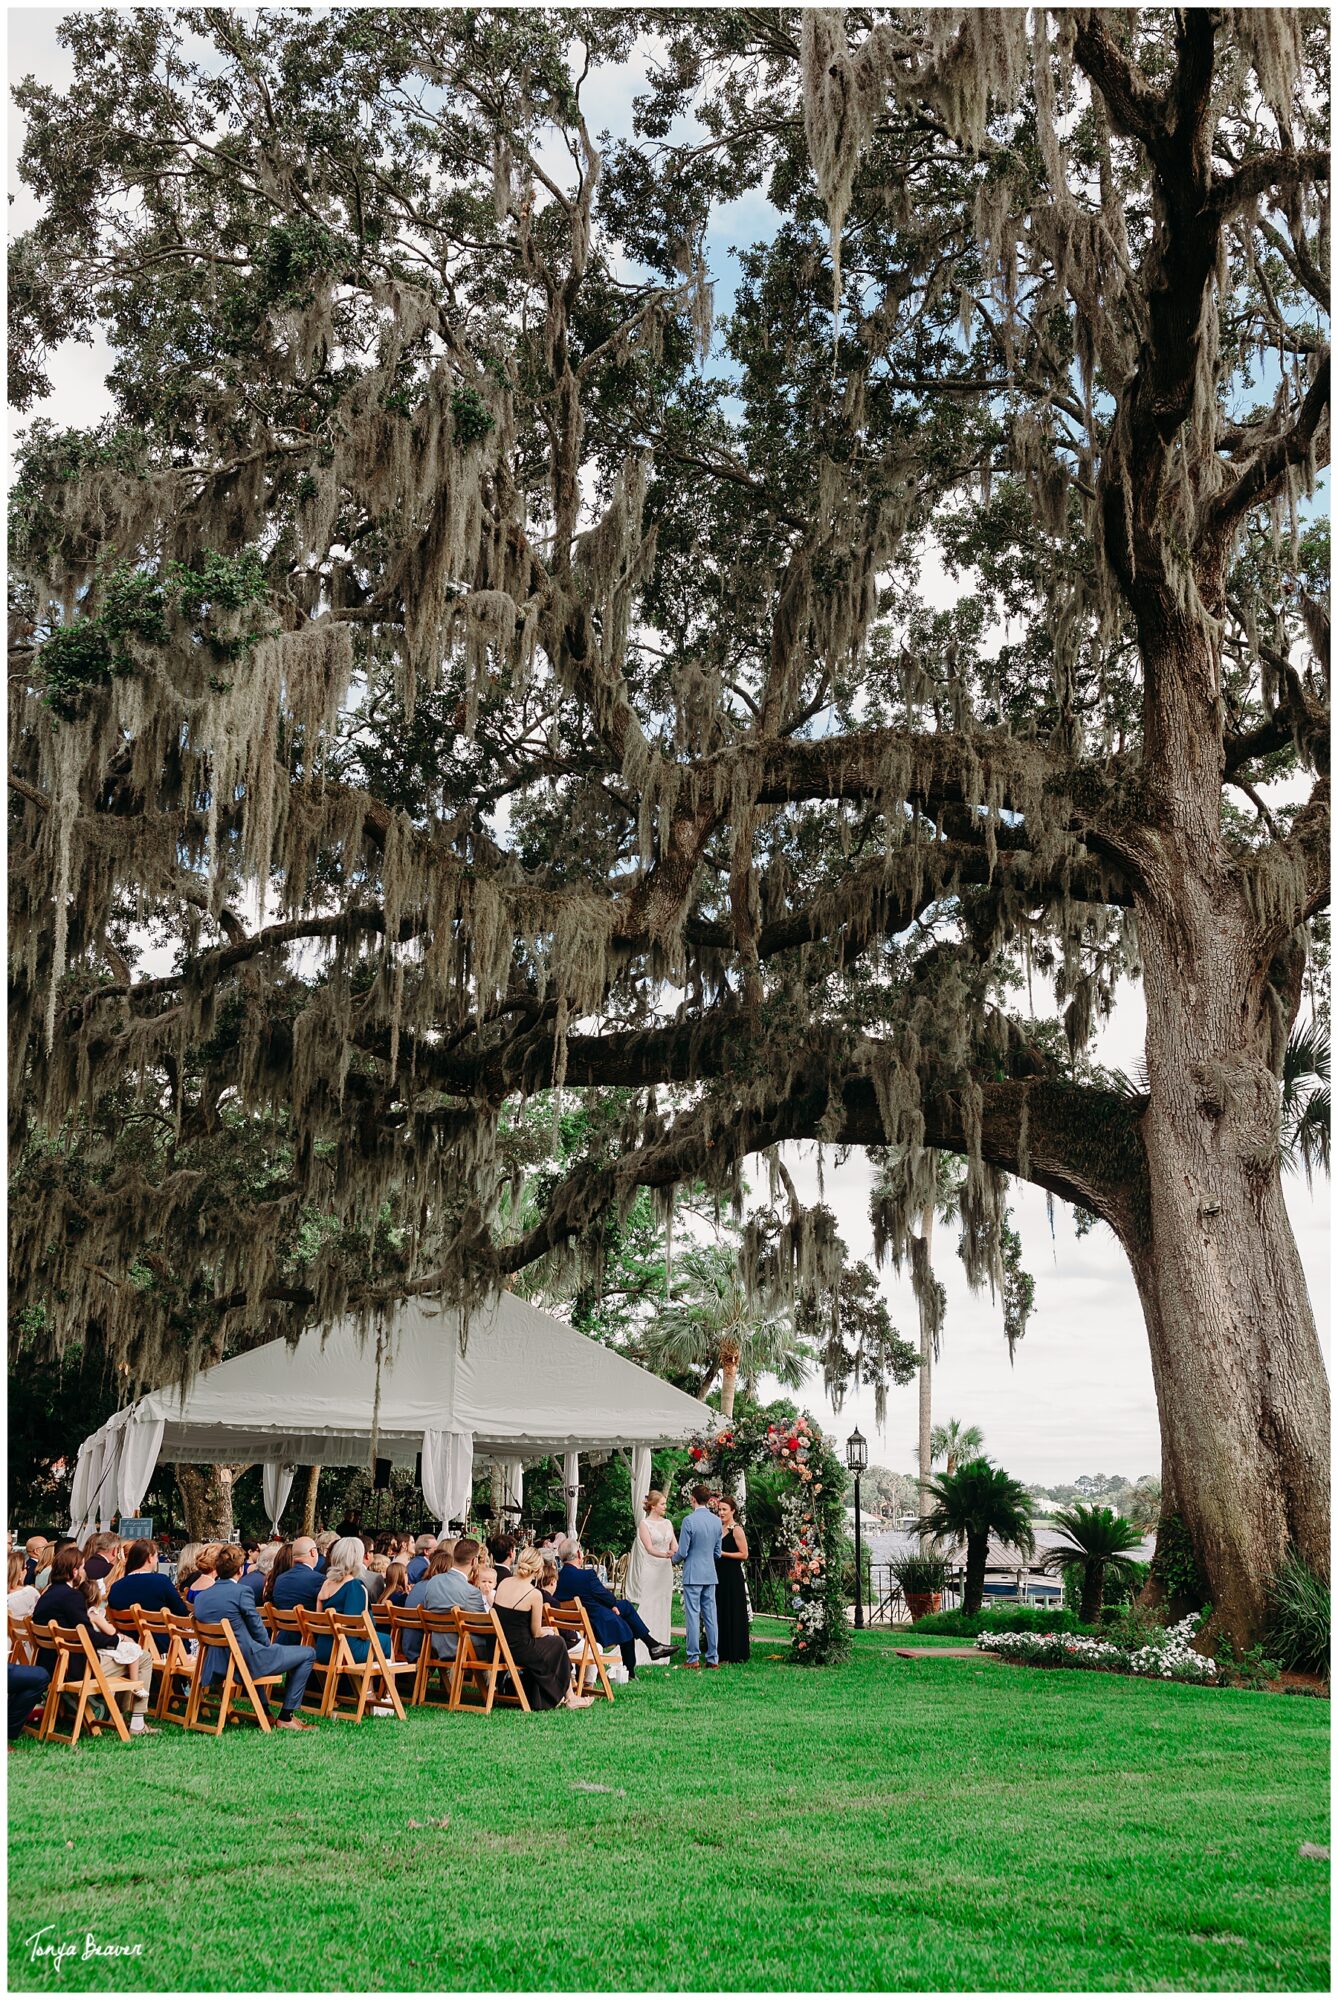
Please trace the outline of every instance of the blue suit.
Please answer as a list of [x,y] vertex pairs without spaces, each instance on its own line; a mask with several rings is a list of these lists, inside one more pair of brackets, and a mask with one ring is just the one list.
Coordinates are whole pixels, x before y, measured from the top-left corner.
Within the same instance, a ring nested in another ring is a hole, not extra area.
[[[286,1675],[281,1717],[290,1717],[300,1705],[316,1654],[314,1647],[271,1644],[253,1595],[238,1578],[217,1583],[196,1597],[193,1608],[196,1619],[204,1623],[228,1622],[252,1677],[282,1673]],[[208,1647],[203,1667],[205,1684],[226,1673],[229,1655],[218,1647]]]
[[316,1609],[322,1579],[315,1569],[304,1564],[295,1563],[275,1580],[270,1602],[275,1610],[290,1611],[300,1607],[312,1610]]
[[594,1571],[565,1561],[561,1566],[553,1594],[555,1605],[577,1600],[585,1604],[593,1633],[602,1645],[618,1645],[630,1677],[635,1672],[637,1639],[654,1648],[658,1643],[630,1599],[616,1599]]
[[717,1560],[722,1544],[722,1530],[718,1517],[705,1506],[697,1506],[685,1519],[679,1532],[679,1550],[675,1561],[683,1565],[681,1584],[687,1630],[686,1654],[689,1665],[699,1658],[699,1633],[704,1626],[706,1645],[706,1665],[718,1665],[718,1627],[716,1610]]

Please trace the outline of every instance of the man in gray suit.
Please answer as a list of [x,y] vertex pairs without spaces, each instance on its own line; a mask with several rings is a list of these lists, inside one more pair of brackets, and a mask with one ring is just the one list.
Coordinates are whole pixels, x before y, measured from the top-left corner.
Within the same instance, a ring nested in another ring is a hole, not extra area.
[[692,1488],[694,1510],[686,1517],[679,1532],[679,1548],[674,1561],[683,1565],[681,1583],[686,1623],[687,1669],[700,1669],[699,1646],[701,1628],[705,1630],[707,1668],[718,1668],[718,1630],[716,1610],[716,1558],[722,1546],[722,1530],[718,1516],[708,1508],[709,1490],[700,1484]]

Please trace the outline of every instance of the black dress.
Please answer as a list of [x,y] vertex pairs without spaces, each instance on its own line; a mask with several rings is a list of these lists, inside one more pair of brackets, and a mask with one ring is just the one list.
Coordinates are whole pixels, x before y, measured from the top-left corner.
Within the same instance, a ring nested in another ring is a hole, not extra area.
[[720,1661],[731,1663],[744,1663],[750,1658],[749,1621],[743,1563],[735,1559],[725,1559],[723,1552],[738,1548],[735,1530],[731,1528],[722,1536],[722,1555],[716,1558],[717,1582],[717,1611]]
[[566,1642],[560,1634],[549,1632],[536,1637],[532,1634],[530,1609],[495,1605],[494,1610],[500,1622],[513,1659],[521,1672],[525,1693],[532,1709],[545,1710],[561,1705],[572,1685],[571,1668]]

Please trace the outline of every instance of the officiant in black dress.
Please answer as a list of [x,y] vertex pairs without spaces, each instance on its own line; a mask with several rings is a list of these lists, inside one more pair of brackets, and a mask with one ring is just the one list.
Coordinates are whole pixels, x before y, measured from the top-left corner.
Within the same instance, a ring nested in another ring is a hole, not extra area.
[[744,1570],[749,1552],[746,1536],[737,1516],[735,1503],[729,1496],[721,1496],[717,1504],[722,1531],[721,1551],[716,1558],[717,1584],[717,1615],[719,1631],[719,1658],[722,1664],[747,1662],[750,1656],[749,1615]]

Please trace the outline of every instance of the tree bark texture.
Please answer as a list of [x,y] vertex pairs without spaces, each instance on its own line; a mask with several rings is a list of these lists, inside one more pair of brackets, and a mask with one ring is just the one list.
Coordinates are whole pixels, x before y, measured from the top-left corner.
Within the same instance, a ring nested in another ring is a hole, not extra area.
[[232,1493],[236,1481],[249,1467],[245,1465],[196,1465],[178,1464],[174,1469],[178,1487],[183,1499],[188,1540],[199,1542],[223,1542],[231,1539],[233,1532],[233,1514]]
[[308,1468],[308,1472],[303,1501],[300,1533],[305,1536],[314,1536],[316,1529],[316,1511],[320,1466],[315,1464]]
[[1290,1022],[1287,1004],[1269,982],[1285,937],[1246,889],[1241,866],[1219,838],[1220,770],[1202,755],[1216,697],[1217,664],[1205,646],[1199,663],[1182,656],[1148,673],[1148,708],[1156,711],[1158,836],[1145,857],[1136,901],[1147,1010],[1148,1105],[1139,1125],[1146,1165],[1146,1212],[1121,1231],[1144,1308],[1163,1439],[1163,1518],[1177,1510],[1190,1535],[1219,1626],[1238,1644],[1254,1643],[1267,1629],[1269,1585],[1289,1548],[1322,1574],[1329,1569],[1329,1426],[1327,1382],[1303,1272],[1283,1199],[1280,1164],[1280,1054]]

